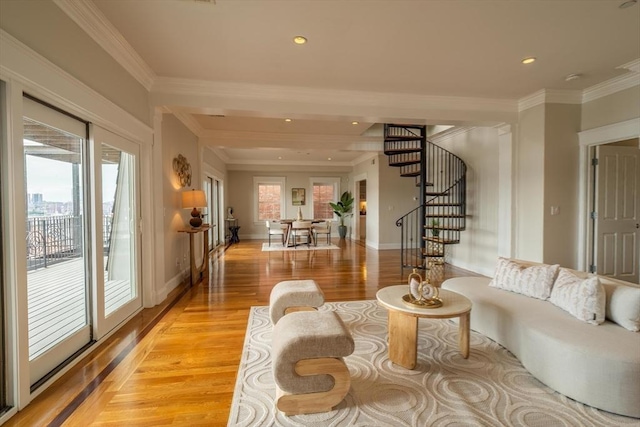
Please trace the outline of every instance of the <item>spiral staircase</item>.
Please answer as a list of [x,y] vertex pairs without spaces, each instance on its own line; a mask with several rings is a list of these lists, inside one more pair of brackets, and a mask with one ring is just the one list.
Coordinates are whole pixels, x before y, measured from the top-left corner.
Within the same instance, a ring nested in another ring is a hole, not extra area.
[[410,125],[384,124],[384,152],[388,157],[389,166],[399,167],[401,176],[415,179],[419,192],[419,206],[398,219],[395,224],[401,229],[401,257],[402,269],[414,268],[427,270],[435,265],[444,265],[446,248],[450,245],[459,244],[461,232],[465,230],[466,210],[466,165],[461,159],[452,153],[426,140],[426,126]]

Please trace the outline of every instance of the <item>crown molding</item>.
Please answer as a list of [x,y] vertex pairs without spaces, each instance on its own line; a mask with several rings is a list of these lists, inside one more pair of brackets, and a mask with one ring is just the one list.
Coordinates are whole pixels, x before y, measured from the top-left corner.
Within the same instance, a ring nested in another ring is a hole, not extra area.
[[447,130],[429,139],[432,143],[438,143],[446,141],[455,137],[459,135],[467,133],[476,128],[474,127],[468,127],[462,126],[460,127],[456,127]]
[[138,119],[104,96],[71,75],[0,28],[0,50],[2,58],[0,65],[0,77],[20,83],[30,94],[120,135],[136,141],[152,144],[153,140],[153,131],[152,127]]
[[319,89],[302,87],[252,84],[196,80],[161,77],[157,77],[150,91],[156,94],[168,94],[199,97],[208,96],[242,99],[278,101],[292,101],[310,103],[346,105],[389,106],[421,109],[436,108],[442,110],[465,111],[472,110],[477,111],[511,113],[515,112],[517,104],[514,100],[500,99],[436,96],[396,93],[370,92],[350,90]]
[[181,110],[175,109],[168,107],[164,108],[171,114],[172,114],[184,125],[194,134],[198,137],[201,138],[205,132],[205,130],[197,121],[192,114],[187,113]]
[[539,105],[547,103],[568,104],[582,104],[583,100],[582,91],[576,90],[559,90],[543,89],[518,100],[518,111],[521,112]]
[[621,65],[615,68],[620,69],[625,69],[632,72],[636,73],[640,73],[640,58],[639,58],[622,65]]
[[155,73],[97,7],[92,1],[62,0],[53,0],[55,4],[111,56],[142,85],[149,91],[156,77]]
[[583,103],[589,102],[612,94],[621,91],[640,85],[640,72],[636,71],[640,65],[640,60],[632,62],[636,65],[627,64],[616,68],[623,68],[629,70],[630,72],[588,88],[583,91]]
[[598,144],[602,144],[636,138],[640,137],[640,118],[639,118],[629,120],[599,127],[579,132],[578,134],[580,146],[588,146]]

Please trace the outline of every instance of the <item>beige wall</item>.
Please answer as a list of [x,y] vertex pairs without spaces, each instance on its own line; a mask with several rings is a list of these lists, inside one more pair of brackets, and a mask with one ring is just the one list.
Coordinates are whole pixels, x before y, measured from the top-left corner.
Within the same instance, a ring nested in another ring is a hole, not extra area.
[[123,68],[51,1],[30,1],[2,0],[0,4],[0,28],[85,84],[148,125],[152,124],[147,91]]
[[379,236],[378,247],[384,249],[399,248],[401,241],[401,229],[396,226],[396,221],[404,215],[416,208],[419,203],[419,190],[415,183],[415,178],[403,177],[400,174],[400,168],[388,166],[388,157],[385,155],[380,155],[379,160],[379,189],[378,232]]
[[581,130],[587,130],[640,117],[640,86],[634,86],[634,87],[588,102],[582,105]]
[[498,254],[498,229],[499,183],[499,148],[498,131],[494,128],[475,128],[463,134],[457,134],[442,140],[436,140],[437,144],[453,153],[462,159],[467,164],[467,211],[466,230],[461,233],[461,243],[447,247],[448,257],[452,264],[483,274],[492,275]]
[[543,262],[543,233],[544,220],[543,211],[544,201],[545,119],[545,105],[538,105],[520,113],[518,128],[518,135],[514,152],[515,181],[514,186],[516,213],[515,211],[515,254],[517,258],[538,262]]
[[[189,226],[190,211],[181,207],[181,192],[194,188],[201,189],[202,185],[199,180],[200,172],[198,164],[198,138],[177,119],[172,115],[164,113],[162,123],[162,140],[163,152],[162,156],[164,223],[165,237],[164,241],[165,261],[164,269],[166,281],[170,281],[189,269],[189,243],[187,233],[178,233],[178,230]],[[181,188],[176,174],[173,169],[173,160],[179,153],[188,159],[192,169],[192,186]],[[180,266],[175,266],[177,258]]]
[[[349,190],[347,181],[349,173],[341,169],[322,167],[308,167],[304,168],[294,167],[261,166],[245,170],[227,170],[228,182],[226,186],[228,206],[232,206],[234,210],[234,216],[238,221],[240,227],[239,234],[240,239],[266,239],[267,235],[264,222],[254,220],[254,177],[285,177],[285,218],[292,219],[297,216],[298,206],[292,206],[291,192],[292,188],[305,188],[307,203],[300,207],[305,218],[313,217],[310,201],[311,194],[310,177],[335,177],[341,180],[339,193]],[[337,236],[337,228],[334,228],[335,233]],[[308,169],[303,172],[299,169]]]
[[[581,105],[547,104],[545,110],[544,182],[544,204],[542,208],[544,220],[543,262],[550,264],[559,264],[565,267],[577,269],[578,264],[578,220],[580,207],[578,202],[579,190],[579,154],[578,133],[580,129]],[[555,215],[550,214],[552,207],[559,209]]]

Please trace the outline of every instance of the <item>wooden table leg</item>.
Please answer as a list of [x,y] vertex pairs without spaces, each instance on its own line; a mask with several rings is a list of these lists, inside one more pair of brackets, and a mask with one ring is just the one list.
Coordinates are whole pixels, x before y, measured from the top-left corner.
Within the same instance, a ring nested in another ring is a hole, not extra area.
[[394,363],[408,369],[414,369],[417,363],[417,334],[418,318],[395,311],[389,309],[388,320],[388,325],[389,341],[388,345],[389,351],[389,358]]
[[459,329],[459,342],[460,352],[466,360],[469,356],[470,342],[470,312],[466,312],[460,316]]
[[192,286],[196,284],[198,280],[199,276],[199,272],[196,266],[195,256],[194,249],[194,239],[195,233],[189,233],[190,256],[190,268],[191,284]]

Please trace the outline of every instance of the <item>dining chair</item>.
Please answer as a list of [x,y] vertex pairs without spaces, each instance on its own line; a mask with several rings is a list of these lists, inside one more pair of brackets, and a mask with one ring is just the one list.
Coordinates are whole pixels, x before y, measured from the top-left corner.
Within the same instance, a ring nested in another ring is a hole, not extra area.
[[315,236],[315,243],[317,247],[318,238],[318,234],[326,234],[327,236],[327,244],[330,244],[331,228],[331,220],[328,220],[323,223],[315,224],[314,223],[312,230]]
[[309,247],[312,236],[312,230],[311,232],[312,225],[312,221],[294,221],[292,224],[291,232],[293,236],[294,248],[297,244],[297,236],[307,236],[307,245]]
[[273,227],[269,220],[266,221],[266,226],[268,231],[268,235],[269,245],[270,247],[271,241],[271,236],[274,235],[280,235],[281,237],[282,243],[284,246],[285,240],[285,229],[284,229],[282,224],[275,222],[274,221]]

